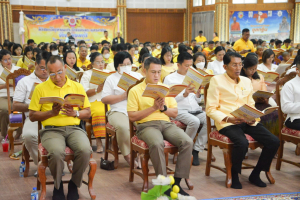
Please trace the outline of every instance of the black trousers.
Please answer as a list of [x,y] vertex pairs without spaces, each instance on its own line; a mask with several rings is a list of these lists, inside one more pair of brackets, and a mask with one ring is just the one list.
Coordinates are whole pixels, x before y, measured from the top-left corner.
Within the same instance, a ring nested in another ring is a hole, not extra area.
[[248,148],[248,141],[246,138],[245,133],[249,135],[258,142],[262,144],[263,146],[262,152],[256,166],[257,169],[263,171],[268,171],[270,167],[272,161],[280,145],[280,142],[278,138],[267,130],[263,125],[259,123],[255,126],[251,126],[245,123],[240,124],[228,126],[220,130],[219,133],[224,135],[228,137],[233,143],[232,158],[232,171],[237,173],[241,173],[242,162],[247,152]]
[[286,127],[287,127],[291,129],[298,130],[300,130],[300,119],[297,119],[293,120],[293,121],[292,123],[289,117],[288,121],[287,119],[285,123]]

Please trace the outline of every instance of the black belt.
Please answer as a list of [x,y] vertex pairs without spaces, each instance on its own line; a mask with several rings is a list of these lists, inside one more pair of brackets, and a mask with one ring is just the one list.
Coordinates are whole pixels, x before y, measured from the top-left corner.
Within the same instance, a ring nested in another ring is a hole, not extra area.
[[80,126],[78,125],[70,125],[68,126],[45,126],[45,129],[54,128],[68,127],[76,127],[80,128]]

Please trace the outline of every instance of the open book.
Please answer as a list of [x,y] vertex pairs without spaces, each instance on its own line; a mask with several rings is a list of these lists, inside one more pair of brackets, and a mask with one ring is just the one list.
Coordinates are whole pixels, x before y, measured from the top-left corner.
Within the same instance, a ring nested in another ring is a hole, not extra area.
[[259,118],[265,115],[269,114],[278,109],[278,106],[274,107],[269,107],[262,111],[260,111],[246,104],[231,113],[230,114],[237,118],[242,118],[246,120],[247,121],[252,121],[257,118]]
[[192,67],[191,66],[188,70],[184,80],[182,84],[187,85],[191,84],[192,87],[195,87],[195,90],[198,90],[202,84],[203,87],[204,86],[208,83],[210,82],[210,80],[214,75],[207,74],[205,75],[202,74],[197,70]]
[[14,63],[16,65],[18,61],[22,58],[24,57],[22,56],[12,56],[12,63]]
[[124,72],[121,77],[117,86],[124,90],[125,91],[127,91],[130,86],[136,83],[139,79],[136,78]]
[[272,50],[275,54],[276,55],[280,53],[287,51],[286,50],[279,48],[281,49],[272,49]]
[[[0,80],[1,78],[5,83],[6,81],[6,77],[11,73],[7,68],[3,67],[3,70],[0,76]],[[10,79],[10,80],[9,84],[13,85],[13,79]]]
[[276,70],[274,71],[276,72],[280,75],[284,73],[287,67],[291,66],[291,64],[279,64]]
[[67,65],[66,72],[66,76],[67,74],[68,78],[73,79],[71,80],[79,79],[79,77],[84,73],[81,71],[76,71]]
[[30,59],[26,56],[25,55],[24,63],[26,66],[33,65],[34,66],[35,65],[35,61]]
[[144,97],[148,97],[156,99],[156,98],[161,97],[161,98],[168,97],[175,97],[184,90],[187,86],[185,85],[174,85],[170,87],[163,85],[151,84],[147,84],[147,86],[145,90],[142,95]]
[[92,75],[91,78],[90,83],[97,85],[99,85],[103,83],[104,83],[105,79],[112,74],[116,72],[115,71],[111,72],[106,72],[98,69],[94,69],[93,67],[92,71]]
[[294,50],[291,58],[295,58],[297,55],[299,50],[297,49],[295,50]]
[[291,58],[284,64],[291,64],[289,65],[293,64],[293,63],[295,59],[296,58]]
[[259,74],[263,75],[265,82],[270,84],[271,83],[279,76],[279,73],[275,72],[270,72],[272,71],[268,72],[264,72],[259,70],[257,70],[258,74]]
[[29,99],[31,99],[32,96],[35,88],[39,83],[37,83],[35,82],[32,87],[31,90],[30,94],[28,98]]
[[262,97],[265,98],[269,98],[274,95],[274,92],[272,92],[257,90],[259,91],[257,91],[253,94],[253,98],[256,102],[257,100],[257,99]]
[[39,103],[40,104],[50,104],[57,103],[61,105],[69,105],[73,107],[83,107],[85,98],[85,95],[79,94],[66,94],[64,98],[60,97],[41,97]]
[[210,73],[208,73],[203,69],[197,68],[198,71],[203,75],[208,75]]

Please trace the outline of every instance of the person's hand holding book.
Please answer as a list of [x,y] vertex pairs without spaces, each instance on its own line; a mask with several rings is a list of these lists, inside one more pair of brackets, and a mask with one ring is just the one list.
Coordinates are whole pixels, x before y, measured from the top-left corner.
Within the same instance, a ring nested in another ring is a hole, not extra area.
[[158,97],[158,98],[154,100],[153,108],[156,110],[163,110],[164,108],[164,102],[165,104],[164,98]]
[[256,101],[256,103],[261,103],[266,104],[264,103],[268,104],[269,100],[268,98],[260,97],[258,97]]
[[241,118],[229,117],[225,117],[222,121],[227,123],[231,123],[236,125],[239,124],[244,123],[247,121],[245,119]]
[[28,70],[30,70],[34,68],[34,65],[30,64],[29,66],[28,64]]
[[59,103],[53,103],[52,108],[52,110],[53,116],[57,116],[59,113],[62,107]]
[[104,83],[103,83],[99,85],[98,85],[97,89],[97,93],[100,93],[103,89]]
[[196,97],[199,98],[200,98],[201,94],[201,88],[202,90],[201,86],[197,91],[196,93]]
[[191,87],[191,84],[193,83],[190,83],[185,90],[185,92],[183,94],[184,97],[187,97],[190,93],[194,93],[195,91],[195,87]]
[[76,115],[76,111],[74,111],[73,107],[69,105],[64,105],[62,109],[61,110],[63,115],[72,116],[70,117],[75,117]]
[[81,68],[85,71],[87,71],[87,67],[84,65],[82,65]]

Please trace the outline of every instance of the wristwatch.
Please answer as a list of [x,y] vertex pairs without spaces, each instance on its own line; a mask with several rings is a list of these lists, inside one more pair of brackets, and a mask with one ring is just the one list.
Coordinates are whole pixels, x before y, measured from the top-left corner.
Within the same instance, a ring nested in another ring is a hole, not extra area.
[[76,116],[75,117],[79,118],[79,114],[80,115],[78,110],[76,110]]
[[165,112],[167,110],[167,106],[165,105],[164,104],[164,109],[162,110],[159,111],[161,112]]

